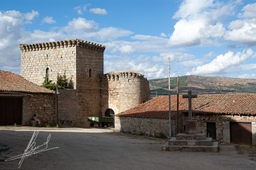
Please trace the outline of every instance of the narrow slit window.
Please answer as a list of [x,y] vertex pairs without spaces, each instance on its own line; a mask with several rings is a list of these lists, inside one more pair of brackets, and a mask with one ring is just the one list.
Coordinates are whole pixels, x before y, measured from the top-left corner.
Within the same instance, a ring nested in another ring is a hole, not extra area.
[[92,72],[90,68],[89,70],[89,77],[91,77],[91,72]]
[[46,75],[49,79],[49,68],[47,66],[46,71]]

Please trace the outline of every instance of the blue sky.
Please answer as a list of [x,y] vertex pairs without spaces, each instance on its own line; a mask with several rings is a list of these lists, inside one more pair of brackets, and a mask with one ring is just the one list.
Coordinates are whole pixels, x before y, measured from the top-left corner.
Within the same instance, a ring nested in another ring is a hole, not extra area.
[[0,69],[20,74],[20,57],[19,44],[29,44],[48,41],[54,41],[66,39],[76,38],[102,44],[107,47],[104,54],[104,73],[122,70],[135,70],[143,74],[149,79],[164,78],[168,76],[168,58],[170,58],[171,74],[172,77],[187,75],[194,75],[228,77],[247,78],[256,78],[256,2],[251,0],[231,0],[229,1],[207,0],[96,0],[90,1],[86,0],[1,0],[0,7]]

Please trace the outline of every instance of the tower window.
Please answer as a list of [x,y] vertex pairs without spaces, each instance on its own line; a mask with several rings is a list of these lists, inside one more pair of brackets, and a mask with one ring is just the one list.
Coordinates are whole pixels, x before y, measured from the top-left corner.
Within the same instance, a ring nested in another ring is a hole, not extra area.
[[47,66],[46,71],[46,76],[49,77],[49,68]]
[[92,72],[90,68],[89,70],[89,75],[87,76],[91,77],[92,76],[91,73]]

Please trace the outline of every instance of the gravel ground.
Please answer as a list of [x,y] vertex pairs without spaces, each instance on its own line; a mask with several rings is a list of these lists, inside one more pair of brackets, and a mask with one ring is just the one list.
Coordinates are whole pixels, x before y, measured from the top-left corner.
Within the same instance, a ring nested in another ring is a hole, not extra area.
[[[54,149],[32,155],[26,157],[21,165],[20,169],[28,170],[32,169],[63,170],[75,169],[74,170],[96,169],[116,170],[133,170],[140,169],[151,170],[159,169],[163,170],[167,169],[180,170],[205,170],[251,170],[256,169],[255,155],[254,148],[244,146],[220,145],[220,153],[198,152],[178,152],[161,151],[161,147],[167,140],[114,132],[109,128],[99,129],[101,128],[46,128],[24,127],[0,127],[0,145],[9,146],[8,150],[0,151],[0,157],[5,158],[9,158],[21,154],[23,154],[32,136],[34,131],[40,131],[36,139],[35,137],[36,146],[42,145],[51,134],[51,138],[48,141],[48,148],[59,147],[58,149]],[[18,169],[19,159],[8,162],[0,161],[0,170],[7,170]]]

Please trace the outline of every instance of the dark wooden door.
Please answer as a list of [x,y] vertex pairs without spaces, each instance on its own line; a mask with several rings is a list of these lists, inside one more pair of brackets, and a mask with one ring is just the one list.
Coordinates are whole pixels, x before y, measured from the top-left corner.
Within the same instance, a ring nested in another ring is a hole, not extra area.
[[251,123],[249,122],[230,122],[230,139],[232,143],[250,144],[252,144],[252,138]]
[[14,123],[18,124],[21,124],[22,114],[22,98],[16,97],[0,97],[0,125],[13,125]]
[[5,125],[5,102],[4,98],[1,98],[0,96],[0,125]]
[[214,122],[207,122],[207,135],[208,137],[212,137],[212,139],[216,139],[216,123]]

